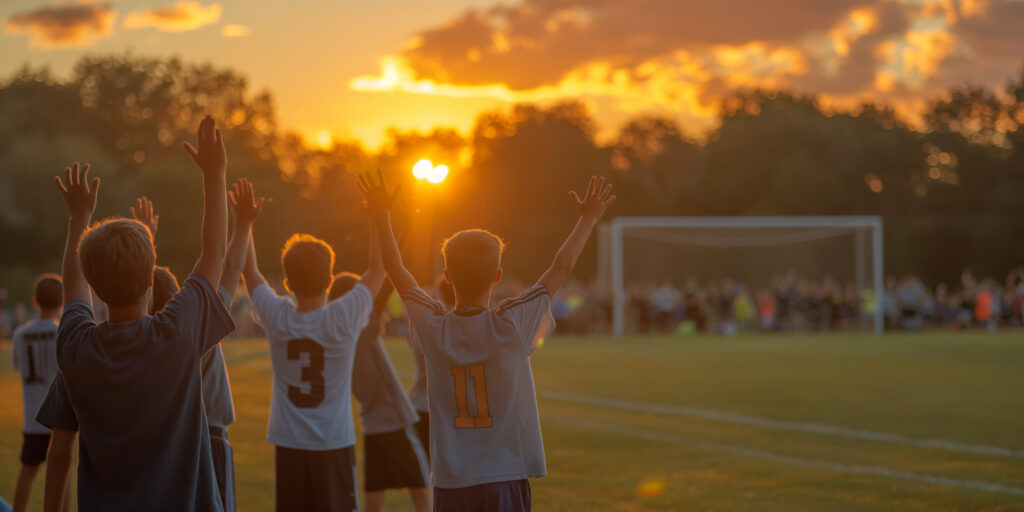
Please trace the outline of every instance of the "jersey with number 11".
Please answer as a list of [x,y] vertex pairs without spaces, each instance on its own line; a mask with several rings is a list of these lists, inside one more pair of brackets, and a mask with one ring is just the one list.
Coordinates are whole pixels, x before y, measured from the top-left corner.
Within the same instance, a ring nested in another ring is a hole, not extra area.
[[269,340],[273,373],[273,383],[267,441],[285,448],[322,451],[338,449],[356,444],[351,403],[351,383],[355,348],[360,332],[366,327],[374,298],[369,289],[360,283],[344,296],[314,311],[298,312],[291,300],[279,296],[265,284],[252,291],[252,302],[257,318],[266,331]]
[[550,333],[554,326],[547,289],[538,284],[517,297],[503,302],[495,309],[461,308],[447,313],[442,303],[431,299],[421,288],[415,287],[406,292],[404,298],[410,323],[410,341],[425,355],[430,409],[432,481],[439,488],[458,488],[488,483],[544,476],[546,469],[530,356],[540,339]]

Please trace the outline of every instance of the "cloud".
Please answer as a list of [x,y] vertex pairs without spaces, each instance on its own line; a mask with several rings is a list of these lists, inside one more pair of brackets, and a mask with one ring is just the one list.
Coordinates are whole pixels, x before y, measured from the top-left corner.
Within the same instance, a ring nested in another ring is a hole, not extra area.
[[102,4],[84,4],[44,7],[34,10],[15,13],[8,17],[5,24],[5,32],[9,34],[30,36],[29,45],[45,49],[89,46],[97,40],[111,36],[117,13],[108,2]]
[[224,37],[233,38],[244,37],[248,36],[250,32],[250,28],[246,26],[235,24],[227,24],[221,27],[221,33]]
[[1021,65],[1024,18],[1024,0],[697,0],[682,2],[675,0],[522,0],[516,4],[464,11],[443,24],[416,32],[398,54],[381,57],[381,73],[352,79],[350,88],[365,91],[399,91],[417,94],[497,99],[512,102],[577,98],[622,112],[655,111],[703,121],[716,116],[715,106],[724,95],[748,88],[789,89],[822,96],[831,105],[848,105],[858,100],[888,101],[905,110],[919,107],[927,96],[980,75],[986,85],[999,85]]
[[195,30],[203,26],[215,23],[221,18],[222,6],[218,3],[214,3],[204,6],[196,2],[188,0],[182,0],[173,5],[144,10],[138,10],[127,13],[122,26],[129,29],[135,29],[154,28],[163,32],[179,32]]

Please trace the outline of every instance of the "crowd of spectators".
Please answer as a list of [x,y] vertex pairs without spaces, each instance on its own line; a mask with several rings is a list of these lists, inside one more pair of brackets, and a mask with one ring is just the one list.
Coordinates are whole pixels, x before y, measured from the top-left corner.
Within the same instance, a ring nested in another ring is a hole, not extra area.
[[[667,281],[629,286],[625,312],[626,328],[629,334],[659,334],[682,335],[709,333],[729,336],[749,332],[807,332],[873,330],[877,308],[881,306],[886,330],[959,329],[977,328],[991,330],[1024,326],[1024,266],[1011,271],[1004,280],[977,277],[969,270],[964,271],[958,283],[929,286],[913,275],[887,278],[880,305],[871,287],[859,289],[851,282],[840,282],[831,278],[809,279],[792,272],[775,275],[766,286],[755,287],[730,279],[702,281],[692,277],[679,284]],[[602,335],[612,332],[612,303],[610,295],[595,285],[572,280],[551,300],[558,333],[582,335]],[[8,338],[14,327],[28,320],[33,309],[22,303],[9,304],[5,290],[0,290],[0,334]],[[248,302],[242,293],[232,305],[238,329],[235,336],[248,337],[260,335],[260,328],[253,320]],[[393,296],[386,307],[391,321],[387,332],[396,335],[405,335],[404,314],[401,301]],[[516,295],[524,286],[512,279],[495,286],[493,302]],[[435,286],[430,292],[441,298],[441,287]]]

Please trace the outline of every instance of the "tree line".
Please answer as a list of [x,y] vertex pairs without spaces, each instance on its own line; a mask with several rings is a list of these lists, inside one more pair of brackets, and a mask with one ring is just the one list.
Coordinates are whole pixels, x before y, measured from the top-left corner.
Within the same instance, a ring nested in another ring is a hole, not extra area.
[[[368,230],[353,182],[353,173],[380,168],[405,186],[403,223],[415,242],[420,278],[429,278],[442,237],[458,229],[481,226],[500,234],[509,244],[505,274],[527,280],[537,276],[575,219],[565,191],[582,186],[591,173],[607,174],[615,184],[619,199],[608,215],[883,215],[887,273],[913,273],[930,283],[955,281],[966,266],[995,277],[1024,262],[1018,241],[1024,233],[1024,69],[998,89],[963,85],[929,100],[919,120],[910,123],[888,105],[866,104],[841,112],[823,108],[814,97],[776,91],[740,91],[720,102],[721,124],[700,141],[687,137],[673,119],[641,116],[624,125],[610,145],[596,142],[594,121],[583,103],[570,101],[544,106],[522,104],[481,114],[468,136],[440,127],[429,133],[390,131],[383,149],[371,153],[355,142],[340,142],[327,149],[311,147],[277,122],[272,94],[250,90],[246,77],[230,69],[167,58],[120,54],[82,57],[68,79],[56,79],[48,69],[24,67],[0,85],[0,286],[17,298],[26,298],[33,277],[43,271],[58,271],[66,220],[50,178],[74,160],[89,161],[104,184],[98,216],[125,215],[135,196],[146,195],[156,203],[163,228],[157,237],[158,259],[182,277],[197,256],[200,190],[178,142],[192,138],[199,119],[208,112],[219,120],[229,151],[229,180],[247,176],[261,194],[272,198],[255,230],[257,249],[270,274],[277,273],[278,249],[289,234],[301,230],[327,239],[338,251],[338,269],[358,270],[364,264]],[[453,170],[442,188],[415,184],[408,169],[421,157],[447,163]],[[585,278],[596,271],[592,250],[576,274]],[[677,278],[700,269],[680,268]],[[169,197],[191,198],[176,204]]]

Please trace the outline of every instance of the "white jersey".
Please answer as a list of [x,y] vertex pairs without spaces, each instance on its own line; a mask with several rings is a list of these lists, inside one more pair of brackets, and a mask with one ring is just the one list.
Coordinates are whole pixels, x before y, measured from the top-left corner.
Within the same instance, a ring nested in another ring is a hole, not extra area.
[[55,341],[58,325],[56,319],[36,319],[16,329],[13,335],[13,357],[12,362],[15,369],[20,371],[22,377],[24,433],[33,434],[47,434],[51,430],[36,421],[36,415],[47,394],[52,381],[58,372]]
[[253,308],[269,339],[273,373],[273,384],[267,440],[271,443],[286,448],[306,450],[331,450],[355,445],[355,435],[351,403],[351,387],[354,353],[360,332],[366,327],[373,300],[370,290],[360,282],[349,293],[325,306],[309,312],[298,312],[291,300],[279,296],[266,285],[259,285],[252,293]]
[[549,334],[554,326],[548,291],[539,283],[518,297],[504,301],[496,309],[460,308],[448,313],[442,303],[431,298],[421,288],[415,287],[406,292],[404,298],[410,322],[410,340],[425,356],[428,379],[431,443],[432,483],[439,488],[460,488],[492,482],[510,481],[547,475],[533,378],[529,360],[538,340]]

